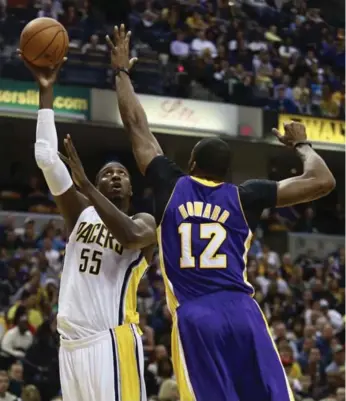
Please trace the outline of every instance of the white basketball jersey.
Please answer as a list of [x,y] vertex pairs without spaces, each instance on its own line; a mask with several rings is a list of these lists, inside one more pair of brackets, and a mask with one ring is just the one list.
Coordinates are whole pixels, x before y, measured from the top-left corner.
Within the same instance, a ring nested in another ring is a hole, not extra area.
[[138,323],[138,315],[136,311],[137,304],[136,295],[138,284],[147,267],[145,259],[140,251],[125,249],[118,243],[108,230],[93,207],[88,207],[81,214],[70,236],[66,249],[64,266],[62,276],[59,297],[58,320],[58,331],[65,339],[77,339],[89,336],[125,323]]

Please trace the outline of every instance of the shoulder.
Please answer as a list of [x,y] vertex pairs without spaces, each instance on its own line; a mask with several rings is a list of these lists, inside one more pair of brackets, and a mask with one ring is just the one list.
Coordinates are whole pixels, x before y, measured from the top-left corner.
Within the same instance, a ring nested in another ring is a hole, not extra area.
[[241,184],[238,188],[239,192],[239,196],[243,206],[249,206],[257,204],[259,206],[265,208],[269,207],[273,207],[276,205],[277,195],[277,182],[269,180],[261,179],[252,179],[254,180],[249,180]]
[[184,175],[184,174],[177,164],[163,155],[159,155],[154,158],[150,163],[147,168],[145,175],[152,185],[154,187],[162,185],[162,183],[170,183],[175,180]]
[[132,217],[133,220],[139,222],[137,221],[141,221],[146,224],[152,226],[156,226],[155,219],[153,216],[147,213],[138,213]]
[[17,332],[19,332],[18,328],[16,326],[14,327],[13,327],[8,330],[7,331],[5,334],[5,336],[13,336],[17,334]]

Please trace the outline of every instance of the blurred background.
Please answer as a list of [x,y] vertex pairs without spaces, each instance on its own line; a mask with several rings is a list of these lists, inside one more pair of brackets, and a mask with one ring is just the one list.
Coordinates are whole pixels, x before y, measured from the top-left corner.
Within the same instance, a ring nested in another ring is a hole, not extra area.
[[[72,136],[89,176],[93,180],[100,166],[110,160],[119,160],[129,168],[134,182],[133,211],[152,211],[152,192],[137,170],[118,110],[113,77],[104,36],[112,33],[114,24],[125,23],[132,31],[131,53],[140,59],[130,76],[147,114],[149,123],[167,155],[185,169],[192,146],[203,136],[220,136],[230,143],[232,154],[229,180],[237,184],[251,178],[267,178],[278,180],[302,173],[301,162],[292,152],[277,144],[270,133],[272,127],[282,127],[284,122],[294,119],[306,125],[309,138],[335,175],[338,186],[331,194],[319,201],[290,208],[265,210],[255,236],[248,260],[248,279],[256,289],[256,299],[264,310],[297,401],[345,401],[345,391],[345,112],[345,3],[341,0],[318,1],[290,0],[132,0],[84,0],[0,0],[0,392],[0,400],[44,401],[61,400],[58,367],[59,338],[56,331],[56,317],[60,275],[62,270],[66,233],[52,197],[34,160],[35,122],[38,100],[37,88],[29,73],[15,56],[21,30],[30,19],[43,16],[58,19],[68,31],[70,38],[69,58],[61,73],[55,91],[55,107],[59,142],[67,132]],[[145,352],[147,393],[150,400],[179,401],[179,396],[170,358],[170,340],[171,318],[166,305],[162,278],[156,256],[138,288],[138,305]]]

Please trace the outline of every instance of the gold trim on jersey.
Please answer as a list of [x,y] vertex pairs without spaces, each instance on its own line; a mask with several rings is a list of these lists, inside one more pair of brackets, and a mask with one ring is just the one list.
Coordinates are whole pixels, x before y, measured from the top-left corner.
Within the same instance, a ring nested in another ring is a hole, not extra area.
[[189,176],[191,179],[199,183],[208,187],[214,187],[219,186],[223,184],[225,183],[223,182],[218,182],[210,180],[204,179],[197,177],[193,176]]
[[244,263],[243,276],[244,283],[248,286],[253,290],[253,292],[252,297],[254,294],[254,289],[250,282],[248,280],[247,271],[247,267],[248,253],[251,246],[253,236],[251,231],[249,228],[249,232],[244,244],[243,262]]
[[173,315],[176,309],[179,305],[179,303],[174,293],[173,286],[171,282],[170,282],[166,273],[165,265],[164,261],[162,241],[162,231],[161,226],[160,224],[157,228],[157,236],[159,251],[159,258],[162,276],[164,281],[165,289],[166,293],[167,305],[172,315]]
[[115,327],[114,332],[116,340],[117,356],[117,362],[120,375],[120,399],[123,401],[133,401],[141,399],[141,385],[140,378],[139,363],[137,360],[137,352],[136,348],[137,340],[130,324]]
[[282,368],[282,369],[285,379],[287,390],[288,395],[289,397],[289,401],[295,401],[294,396],[289,383],[285,370],[282,364],[281,360],[276,344],[274,340],[269,326],[266,318],[262,310],[258,304],[255,300],[253,300],[258,308],[261,314],[267,331],[271,341],[274,349],[277,355],[278,360]]
[[[253,234],[249,226],[245,215],[240,197],[239,189],[240,188],[236,187],[238,199],[238,201],[243,218],[245,223],[248,228],[248,235],[245,241],[244,246],[244,252],[243,256],[244,266],[243,275],[243,279],[246,285],[250,286],[253,290],[254,292],[254,288],[248,280],[247,271],[247,267],[248,253],[251,246],[252,241],[253,237]],[[254,295],[253,293],[252,296]]]
[[184,401],[196,401],[196,399],[191,382],[189,377],[188,370],[186,365],[186,361],[180,337],[178,323],[178,317],[176,313],[173,318],[173,322],[171,340],[172,356],[172,360],[174,371],[176,377],[180,395],[180,399]]
[[159,248],[159,258],[162,276],[163,277],[166,293],[167,306],[172,315],[173,323],[171,336],[172,360],[174,371],[176,376],[179,389],[180,399],[186,401],[194,401],[196,400],[189,377],[186,365],[184,353],[180,339],[177,319],[176,308],[180,305],[174,293],[173,285],[169,280],[166,272],[163,254],[161,225],[157,227],[157,236]]
[[[147,270],[148,264],[144,256],[138,261],[138,263],[131,268],[131,272],[127,282],[126,287],[125,293],[123,299],[123,304],[121,299],[120,301],[120,305],[123,305],[123,313],[124,319],[123,323],[128,324],[132,323],[138,325],[139,323],[139,315],[137,311],[137,291],[139,283],[141,279]],[[119,324],[123,324],[120,321]]]

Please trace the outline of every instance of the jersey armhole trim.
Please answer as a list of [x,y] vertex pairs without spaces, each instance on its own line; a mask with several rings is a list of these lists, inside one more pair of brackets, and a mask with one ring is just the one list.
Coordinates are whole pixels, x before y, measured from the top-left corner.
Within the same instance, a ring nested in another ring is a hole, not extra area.
[[197,177],[189,175],[189,178],[198,183],[207,187],[216,187],[220,186],[224,184],[224,182],[218,182],[210,180],[204,179]]
[[170,204],[172,198],[176,189],[176,187],[179,181],[183,176],[181,177],[179,177],[174,186],[167,202],[164,209],[159,223],[156,230],[161,226],[163,220],[167,209],[169,204]]
[[244,211],[242,203],[240,198],[239,187],[236,187],[238,198],[239,205],[243,216],[244,221],[246,224],[248,228],[250,234],[253,235],[252,230],[251,230],[246,217]]
[[68,238],[68,241],[66,242],[70,242],[71,237],[74,233],[77,226],[78,228],[79,223],[81,219],[84,215],[89,209],[94,208],[94,206],[90,205],[83,209],[78,218]]

